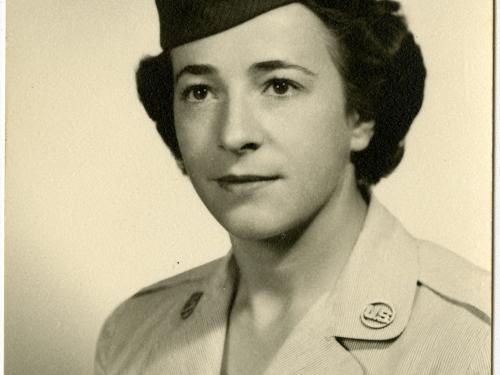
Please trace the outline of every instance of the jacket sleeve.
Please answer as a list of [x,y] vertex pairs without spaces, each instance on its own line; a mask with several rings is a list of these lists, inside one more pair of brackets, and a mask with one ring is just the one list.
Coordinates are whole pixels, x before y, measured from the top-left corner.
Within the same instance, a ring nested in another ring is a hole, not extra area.
[[94,364],[94,375],[103,375],[107,374],[107,365],[109,358],[109,354],[115,329],[115,313],[106,320],[101,330],[97,341]]
[[481,341],[481,345],[479,346],[477,351],[471,361],[469,365],[468,371],[465,373],[468,375],[487,375],[491,374],[491,333],[489,330]]

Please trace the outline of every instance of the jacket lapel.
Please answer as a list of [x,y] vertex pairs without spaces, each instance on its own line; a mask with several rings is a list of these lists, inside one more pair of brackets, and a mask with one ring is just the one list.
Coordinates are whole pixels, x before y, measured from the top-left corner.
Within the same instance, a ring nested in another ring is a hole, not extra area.
[[180,304],[177,314],[162,327],[158,328],[161,333],[152,349],[147,363],[142,373],[148,374],[209,375],[219,375],[221,370],[229,309],[232,301],[234,285],[234,268],[232,264],[231,253],[225,257],[221,265],[205,285],[198,285],[199,290],[192,290],[190,295],[186,295],[186,301],[184,305]]
[[333,373],[347,375],[363,375],[363,369],[356,360],[332,335],[330,330],[332,317],[328,313],[328,296],[324,296],[321,300],[316,303],[292,332],[265,373],[267,375],[329,375]]
[[[330,296],[330,313],[332,317],[332,332],[337,337],[364,340],[387,340],[395,338],[401,334],[409,321],[416,292],[419,268],[418,253],[418,244],[406,231],[398,221],[373,197],[370,206],[363,229],[333,292]],[[377,305],[381,305],[391,311],[391,319],[387,321],[381,319],[379,323],[369,319]]]
[[[363,366],[357,358],[340,343],[347,338],[353,339],[381,341],[393,339],[400,335],[408,323],[417,286],[418,268],[418,249],[415,241],[398,222],[376,199],[372,197],[364,227],[338,280],[331,292],[313,306],[287,339],[265,374],[304,374],[325,375],[334,373],[350,375],[364,374]],[[378,303],[391,307],[393,314],[388,325],[383,319],[363,322],[363,314],[373,319],[374,309],[369,309]]]

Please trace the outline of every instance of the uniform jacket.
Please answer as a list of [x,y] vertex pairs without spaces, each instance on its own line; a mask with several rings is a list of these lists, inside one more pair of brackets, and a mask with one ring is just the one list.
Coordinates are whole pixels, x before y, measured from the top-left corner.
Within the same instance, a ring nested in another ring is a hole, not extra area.
[[[316,303],[289,336],[267,370],[266,374],[340,374],[345,375],[386,374],[490,374],[490,279],[488,274],[454,254],[434,244],[413,238],[382,205],[372,198],[363,229],[345,267],[330,294]],[[104,325],[98,342],[95,367],[97,374],[152,374],[201,375],[220,374],[230,305],[235,287],[235,266],[230,252],[227,256],[144,289],[118,307]]]

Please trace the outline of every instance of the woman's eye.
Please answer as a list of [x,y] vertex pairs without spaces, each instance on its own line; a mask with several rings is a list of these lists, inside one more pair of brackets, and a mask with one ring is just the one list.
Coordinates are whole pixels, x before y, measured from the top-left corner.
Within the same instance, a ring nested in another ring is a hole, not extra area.
[[210,88],[206,85],[195,85],[187,88],[182,92],[182,96],[186,101],[195,102],[200,102],[206,100],[210,93],[211,93]]
[[300,86],[296,83],[287,79],[272,79],[266,86],[265,92],[270,90],[270,94],[276,96],[289,96],[293,94],[292,91],[300,88]]

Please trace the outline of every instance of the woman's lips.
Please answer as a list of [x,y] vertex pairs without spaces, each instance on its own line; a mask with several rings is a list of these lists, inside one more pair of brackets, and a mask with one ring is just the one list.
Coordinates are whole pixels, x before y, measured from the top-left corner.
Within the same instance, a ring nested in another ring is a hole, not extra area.
[[219,185],[222,188],[227,191],[234,192],[246,192],[250,191],[266,186],[282,177],[275,175],[256,175],[252,174],[238,175],[229,174],[215,179],[215,180]]

